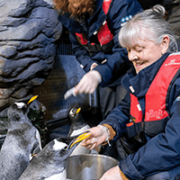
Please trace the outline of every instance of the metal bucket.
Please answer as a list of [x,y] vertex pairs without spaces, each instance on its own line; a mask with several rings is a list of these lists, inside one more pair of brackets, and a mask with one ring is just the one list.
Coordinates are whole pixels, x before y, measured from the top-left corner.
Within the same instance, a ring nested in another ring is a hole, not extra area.
[[67,176],[67,180],[99,180],[102,175],[108,170],[113,167],[118,165],[118,161],[115,159],[111,157],[103,155],[95,154],[84,154],[82,155],[70,156],[67,160],[66,172]]

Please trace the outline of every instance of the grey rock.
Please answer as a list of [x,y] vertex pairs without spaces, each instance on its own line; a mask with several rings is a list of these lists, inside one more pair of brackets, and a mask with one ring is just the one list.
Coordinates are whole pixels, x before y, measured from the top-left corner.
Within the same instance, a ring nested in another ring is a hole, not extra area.
[[31,96],[32,89],[42,84],[48,76],[53,67],[55,60],[56,53],[57,41],[61,36],[62,30],[62,25],[58,19],[58,13],[53,7],[53,0],[1,0],[0,3],[0,117],[7,116],[7,109],[14,101],[27,99]]

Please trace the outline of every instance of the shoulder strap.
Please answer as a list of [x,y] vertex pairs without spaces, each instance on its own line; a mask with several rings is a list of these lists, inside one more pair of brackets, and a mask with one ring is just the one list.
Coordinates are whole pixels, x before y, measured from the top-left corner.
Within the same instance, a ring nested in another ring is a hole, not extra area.
[[103,2],[102,9],[104,10],[105,14],[107,14],[110,7],[110,5],[112,0],[104,0]]

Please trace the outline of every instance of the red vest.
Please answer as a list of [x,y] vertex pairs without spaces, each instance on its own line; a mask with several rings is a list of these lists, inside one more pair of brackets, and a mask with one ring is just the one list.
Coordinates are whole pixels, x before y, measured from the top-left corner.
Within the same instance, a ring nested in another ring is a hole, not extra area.
[[[110,42],[113,38],[113,34],[111,34],[111,32],[108,27],[107,22],[106,20],[104,24],[103,22],[103,24],[99,29],[97,32],[98,42],[99,40],[100,45],[104,45]],[[86,36],[84,35],[86,34],[76,33],[75,33],[80,44],[85,45],[89,44],[88,43],[88,40]],[[104,0],[103,2],[102,9],[104,10],[105,14],[107,14],[112,0]],[[91,43],[91,45],[94,45],[94,43]]]
[[137,132],[138,134],[139,129],[143,130],[146,134],[150,136],[154,136],[164,131],[165,126],[169,118],[168,108],[168,104],[169,98],[168,93],[170,90],[171,86],[179,74],[180,64],[180,55],[174,54],[172,54],[166,59],[160,68],[158,72],[150,86],[145,96],[145,113],[144,122],[143,120],[143,116],[141,108],[137,97],[136,97],[132,94],[130,95],[131,99],[130,113],[133,118],[132,122],[126,125],[128,126],[126,127],[133,127],[134,125],[134,130],[136,130],[136,133],[135,132],[131,132],[130,128],[129,129],[131,135],[135,135]]

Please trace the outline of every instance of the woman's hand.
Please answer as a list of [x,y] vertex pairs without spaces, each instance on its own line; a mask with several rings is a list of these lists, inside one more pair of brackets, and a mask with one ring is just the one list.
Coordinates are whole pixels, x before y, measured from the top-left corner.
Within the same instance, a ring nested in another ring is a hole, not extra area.
[[99,179],[102,180],[123,180],[123,178],[121,176],[119,166],[116,166],[110,169],[106,172],[105,172],[101,178]]
[[94,70],[93,70],[91,71],[90,71],[84,75],[80,81],[75,87],[75,92],[74,90],[75,95],[78,94],[84,93],[86,94],[90,93],[90,94],[94,92],[96,89],[98,85],[102,80],[101,81],[101,76],[99,72]]
[[103,130],[104,129],[100,127],[100,125],[97,126],[90,129],[89,130],[89,131],[91,135],[90,137],[86,139],[81,142],[81,145],[91,150],[98,146],[99,145],[106,141],[107,137],[107,133]]

